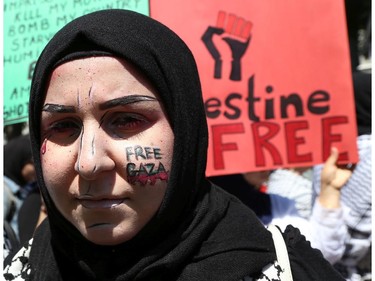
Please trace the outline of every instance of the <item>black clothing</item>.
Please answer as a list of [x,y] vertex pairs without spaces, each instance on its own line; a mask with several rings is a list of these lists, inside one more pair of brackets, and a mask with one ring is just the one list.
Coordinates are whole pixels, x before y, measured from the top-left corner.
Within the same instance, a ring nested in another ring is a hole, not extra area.
[[242,174],[232,174],[230,175],[209,177],[209,180],[223,189],[229,193],[232,194],[242,201],[245,205],[252,209],[264,224],[268,224],[271,220],[272,216],[271,200],[269,194],[261,192],[254,187],[249,184],[244,178]]
[[33,235],[37,225],[39,219],[42,203],[41,197],[39,189],[33,189],[28,195],[23,202],[18,212],[18,219],[17,221],[18,225],[19,239],[22,244],[26,243],[30,239],[31,239]]
[[356,119],[358,132],[358,136],[367,134],[371,134],[372,122],[371,124],[372,118],[372,111],[371,113],[372,100],[371,93],[372,89],[371,85],[372,81],[372,74],[359,71],[355,71],[352,75],[353,75],[353,82],[355,102],[356,115]]

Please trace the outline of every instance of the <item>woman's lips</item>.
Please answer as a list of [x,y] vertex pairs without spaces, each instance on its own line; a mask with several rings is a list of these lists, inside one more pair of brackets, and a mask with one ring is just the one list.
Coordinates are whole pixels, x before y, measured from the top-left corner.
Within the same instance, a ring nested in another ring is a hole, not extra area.
[[122,203],[125,199],[123,198],[121,199],[103,199],[99,200],[85,199],[79,199],[79,201],[83,207],[87,208],[88,209],[104,209],[113,208],[117,206]]

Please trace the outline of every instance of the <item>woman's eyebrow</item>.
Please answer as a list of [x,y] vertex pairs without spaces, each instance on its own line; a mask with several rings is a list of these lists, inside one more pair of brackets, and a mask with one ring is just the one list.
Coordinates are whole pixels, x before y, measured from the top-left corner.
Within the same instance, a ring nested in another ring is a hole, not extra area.
[[128,96],[122,97],[107,101],[99,105],[99,109],[101,110],[105,110],[113,107],[125,105],[138,102],[145,101],[156,101],[158,100],[154,97],[143,95],[130,95]]
[[61,113],[75,113],[76,111],[76,110],[74,106],[70,106],[55,104],[50,104],[48,103],[43,106],[42,111],[50,112]]

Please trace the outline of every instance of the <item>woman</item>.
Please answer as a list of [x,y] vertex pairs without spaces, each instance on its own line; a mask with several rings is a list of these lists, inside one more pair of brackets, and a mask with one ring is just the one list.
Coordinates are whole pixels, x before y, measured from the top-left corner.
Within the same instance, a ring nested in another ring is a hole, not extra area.
[[[372,195],[373,191],[372,184],[372,148],[373,144],[372,139],[372,126],[371,109],[372,85],[371,73],[357,71],[352,73],[353,77],[357,130],[357,144],[359,160],[356,164],[351,166],[353,173],[348,182],[342,187],[341,192],[340,202],[344,210],[343,217],[347,231],[345,237],[345,241],[344,248],[341,255],[343,257],[333,266],[348,280],[368,280],[371,276],[371,258],[372,232]],[[313,171],[313,184],[315,196],[320,196],[324,190],[319,179],[324,172],[323,165],[315,165]]]
[[[109,10],[92,13],[77,19],[66,26],[51,40],[41,55],[36,66],[31,89],[30,106],[30,131],[38,180],[48,213],[48,219],[38,228],[32,241],[6,262],[5,277],[9,280],[21,272],[29,280],[237,280],[260,276],[263,268],[273,264],[276,258],[272,237],[251,211],[236,199],[218,188],[214,188],[204,177],[208,137],[198,72],[192,54],[183,42],[169,29],[150,18],[131,11],[119,10]],[[290,228],[285,235],[288,245],[294,280],[342,280],[323,258],[320,252],[313,250],[296,229]]]

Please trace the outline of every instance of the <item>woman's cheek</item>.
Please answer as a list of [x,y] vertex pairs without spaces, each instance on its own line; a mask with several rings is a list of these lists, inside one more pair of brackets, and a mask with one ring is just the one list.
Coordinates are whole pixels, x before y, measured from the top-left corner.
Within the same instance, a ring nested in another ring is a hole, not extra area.
[[49,143],[44,153],[41,153],[41,161],[44,181],[49,189],[52,186],[64,184],[68,180],[69,176],[74,173],[74,162],[72,153],[70,151],[53,147],[52,148],[53,144]]

